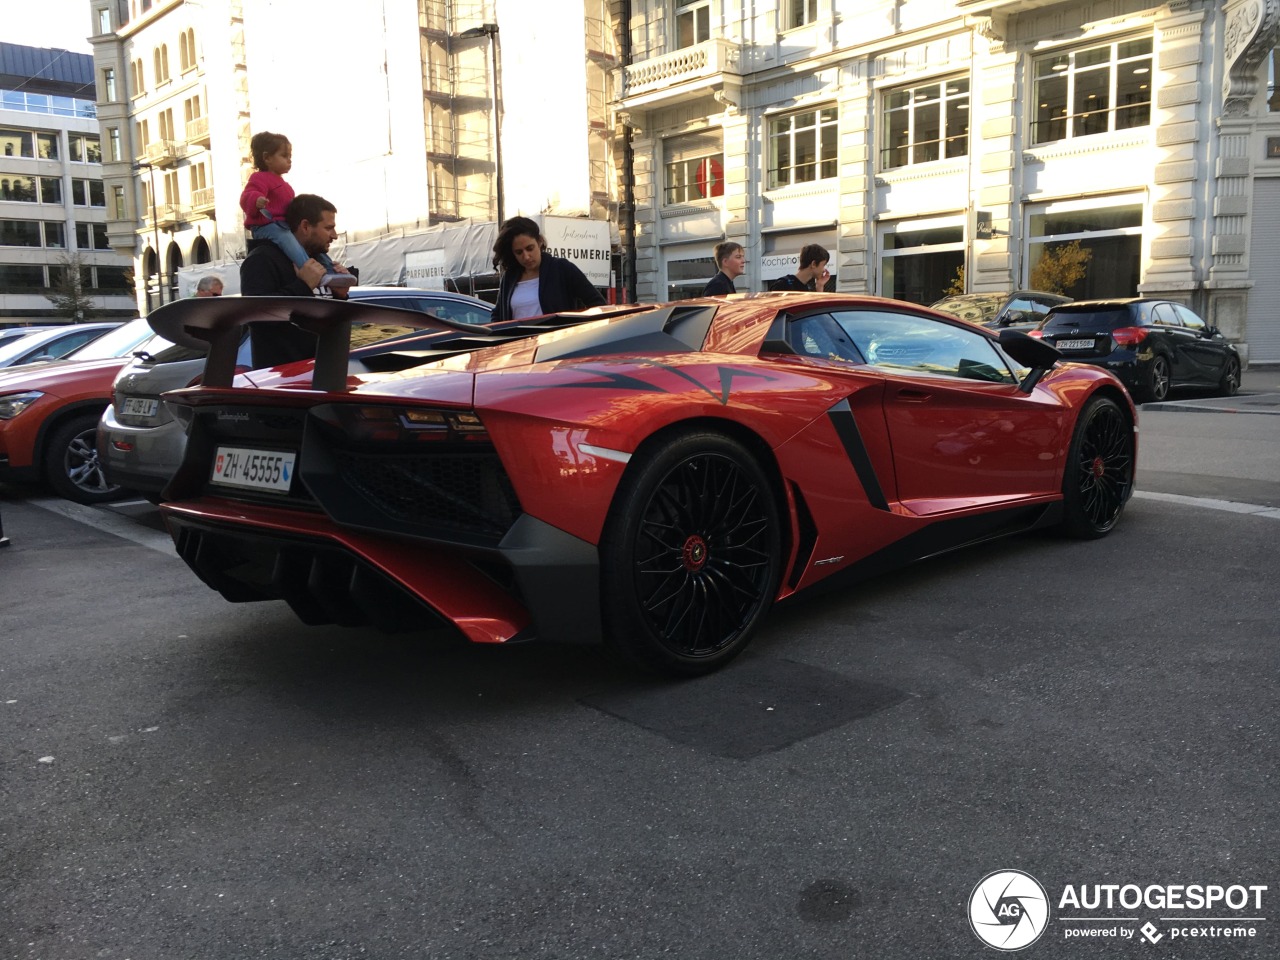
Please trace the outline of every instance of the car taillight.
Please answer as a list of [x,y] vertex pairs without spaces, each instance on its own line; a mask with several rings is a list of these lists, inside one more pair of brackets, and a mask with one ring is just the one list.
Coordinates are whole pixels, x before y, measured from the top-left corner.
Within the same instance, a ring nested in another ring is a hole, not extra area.
[[1150,332],[1147,327],[1121,327],[1112,331],[1111,336],[1114,343],[1121,346],[1132,346],[1142,342]]
[[1027,331],[1027,335],[1031,337],[1038,338],[1043,338],[1043,334],[1041,330],[1037,329],[1032,329],[1034,330]]

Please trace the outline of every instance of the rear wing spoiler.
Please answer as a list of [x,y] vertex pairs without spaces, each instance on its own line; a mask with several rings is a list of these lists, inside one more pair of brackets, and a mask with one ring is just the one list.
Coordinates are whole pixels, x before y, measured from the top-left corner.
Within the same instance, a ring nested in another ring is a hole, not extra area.
[[[268,366],[315,356],[312,389],[337,392],[346,389],[353,323],[392,324],[446,332],[491,335],[490,327],[448,320],[419,311],[325,298],[289,297],[187,298],[161,306],[148,315],[148,323],[154,331],[173,343],[208,352],[202,383],[211,387],[231,387],[236,371],[236,358],[245,326],[250,324],[250,335],[263,341],[253,345],[255,366]],[[314,352],[310,351],[309,337],[314,337]]]

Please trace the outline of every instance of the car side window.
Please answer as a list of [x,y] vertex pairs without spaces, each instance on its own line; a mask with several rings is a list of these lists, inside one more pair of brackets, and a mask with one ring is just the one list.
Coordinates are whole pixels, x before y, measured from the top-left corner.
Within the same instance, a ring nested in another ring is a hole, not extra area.
[[788,328],[788,341],[798,355],[814,358],[860,364],[865,362],[847,334],[830,314],[823,313],[801,317],[791,321]]
[[1205,322],[1195,314],[1191,310],[1180,304],[1171,304],[1172,309],[1177,316],[1181,325],[1187,328],[1200,332],[1204,331],[1206,327]]
[[872,310],[852,310],[833,313],[836,321],[869,364],[899,373],[952,377],[1012,384],[1016,379],[1001,355],[989,339],[981,333],[910,313]]
[[88,332],[84,332],[61,337],[43,348],[42,353],[55,358],[59,358],[88,343],[94,336]]
[[444,300],[428,300],[422,308],[442,318],[454,321],[475,324],[488,324],[492,318],[490,312],[484,309],[468,304]]
[[1179,325],[1179,320],[1175,314],[1171,304],[1164,303],[1156,304],[1152,307],[1152,316],[1156,324],[1164,326],[1175,326]]

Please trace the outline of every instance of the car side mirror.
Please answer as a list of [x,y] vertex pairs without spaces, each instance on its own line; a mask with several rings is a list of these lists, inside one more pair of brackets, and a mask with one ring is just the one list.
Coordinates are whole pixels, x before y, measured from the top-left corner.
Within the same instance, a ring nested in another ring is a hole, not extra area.
[[1220,332],[1219,328],[1213,325],[1207,325],[1202,331],[1202,336],[1206,338],[1211,338],[1219,336]]
[[1038,338],[1031,337],[1021,331],[1005,329],[1000,332],[999,341],[1001,348],[1016,362],[1030,368],[1031,372],[1022,382],[1018,388],[1023,392],[1029,394],[1044,374],[1062,358],[1062,354],[1052,345]]
[[1029,323],[1033,318],[1027,311],[1014,309],[1009,311],[1002,316],[999,322],[999,327],[1005,327],[1017,324]]

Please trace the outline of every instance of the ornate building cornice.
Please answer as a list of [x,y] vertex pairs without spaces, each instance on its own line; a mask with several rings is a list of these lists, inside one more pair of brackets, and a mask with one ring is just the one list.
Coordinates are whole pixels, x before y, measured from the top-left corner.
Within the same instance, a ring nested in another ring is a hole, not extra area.
[[1249,115],[1258,87],[1259,67],[1274,46],[1280,33],[1280,0],[1228,0],[1225,11],[1226,26],[1223,46],[1225,67],[1223,83],[1223,117],[1241,117]]

